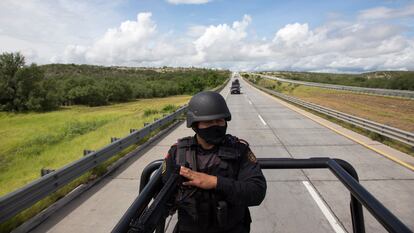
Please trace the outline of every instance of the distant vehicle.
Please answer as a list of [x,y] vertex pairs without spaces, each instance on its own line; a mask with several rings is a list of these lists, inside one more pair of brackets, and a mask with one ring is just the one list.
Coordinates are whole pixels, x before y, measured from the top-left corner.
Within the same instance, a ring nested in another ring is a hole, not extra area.
[[232,82],[230,90],[231,94],[238,94],[242,93],[240,91],[240,84],[238,79],[237,79]]

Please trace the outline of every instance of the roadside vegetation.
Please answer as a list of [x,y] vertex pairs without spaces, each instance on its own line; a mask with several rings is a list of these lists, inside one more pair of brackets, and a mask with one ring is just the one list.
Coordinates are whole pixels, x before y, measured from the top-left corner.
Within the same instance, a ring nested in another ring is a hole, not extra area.
[[180,106],[188,102],[190,96],[177,96],[167,98],[145,99],[133,102],[116,104],[109,106],[96,107],[76,106],[65,107],[61,110],[44,113],[12,113],[0,112],[0,133],[3,137],[0,147],[0,195],[4,195],[40,177],[40,168],[49,168],[56,169],[82,157],[83,149],[96,150],[110,143],[110,137],[116,137],[120,138],[126,136],[131,128],[139,129],[143,127],[144,122],[152,122],[155,118],[159,118],[175,110]]
[[[395,97],[388,97],[362,94],[346,91],[333,90],[288,83],[266,79],[244,74],[243,77],[256,84],[263,87],[316,104],[346,113],[407,131],[414,132],[414,100],[406,99]],[[402,151],[409,154],[414,155],[412,148],[392,140],[387,139],[380,135],[359,129],[346,123],[341,124],[353,130],[366,135],[375,140],[382,142]],[[339,121],[332,119],[334,118],[324,116],[324,117],[339,124]]]
[[299,72],[282,71],[278,72],[260,72],[260,73],[278,77],[287,79],[310,82],[333,84],[339,85],[352,86],[374,88],[392,89],[401,90],[410,90],[414,91],[414,71],[381,71],[358,74],[345,74],[323,73]]
[[[0,197],[21,187],[40,177],[41,168],[57,169],[83,157],[83,149],[96,150],[110,143],[110,137],[122,138],[128,135],[130,129],[141,129],[143,125],[174,111],[179,107],[187,103],[193,93],[217,87],[223,84],[231,76],[229,71],[193,68],[144,68],[110,67],[68,64],[55,64],[39,66],[35,64],[26,65],[24,57],[19,53],[2,53],[0,57],[0,134],[3,138],[0,144]],[[8,232],[64,196],[76,187],[105,173],[108,166],[137,146],[133,145],[117,155],[17,215],[0,226],[0,232]],[[158,132],[154,132],[137,144],[142,143]]]
[[31,111],[46,111],[55,110],[62,106],[75,105],[100,106],[129,101],[142,98],[152,98],[186,94],[190,95],[203,90],[213,88],[222,84],[230,75],[229,71],[223,71],[207,69],[190,68],[174,69],[169,68],[155,69],[119,67],[107,67],[87,65],[63,64],[54,64],[39,66],[35,64],[26,65],[24,57],[19,53],[2,53],[0,57],[0,111],[18,112]]
[[[199,91],[219,86],[229,77],[229,71],[189,68],[184,69],[163,67],[158,69],[144,68],[110,67],[94,66],[90,65],[58,64],[39,66],[32,64],[28,67],[25,63],[25,58],[19,53],[2,53],[0,57],[0,134],[3,138],[0,144],[0,196],[38,178],[41,167],[58,168],[82,156],[82,149],[98,148],[108,143],[109,137],[127,133],[129,128],[142,127],[143,122],[151,121],[153,117],[174,111],[178,105],[186,103],[190,95]],[[169,98],[160,97],[176,96]]]
[[[4,195],[23,186],[40,177],[41,168],[57,169],[69,163],[82,158],[84,149],[95,150],[109,144],[111,137],[121,138],[126,136],[131,128],[140,129],[146,122],[150,123],[166,114],[173,112],[180,106],[187,103],[191,96],[185,95],[166,98],[143,99],[137,101],[98,107],[76,106],[63,107],[60,111],[55,111],[44,113],[14,113],[0,112],[0,135],[4,135],[0,148],[0,196]],[[81,184],[92,180],[106,172],[108,166],[135,148],[137,145],[133,145],[117,155],[37,203],[33,206],[0,225],[0,232],[9,232],[59,199]]]

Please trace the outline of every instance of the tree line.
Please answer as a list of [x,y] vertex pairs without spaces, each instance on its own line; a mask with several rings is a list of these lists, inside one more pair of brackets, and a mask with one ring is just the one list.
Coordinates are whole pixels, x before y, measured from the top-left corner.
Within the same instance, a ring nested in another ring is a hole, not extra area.
[[99,106],[117,102],[123,102],[141,98],[165,97],[173,95],[188,94],[192,95],[197,92],[219,86],[229,77],[230,72],[217,70],[195,68],[159,69],[116,67],[108,67],[88,65],[62,64],[53,64],[38,66],[36,64],[26,65],[24,57],[19,53],[2,53],[0,57],[0,111],[45,111],[57,109],[59,106],[76,104],[92,106]]
[[301,81],[323,83],[340,85],[351,86],[374,88],[392,89],[399,90],[410,90],[414,91],[414,71],[381,71],[358,74],[344,74],[322,73],[299,72],[281,71],[279,72],[263,72],[266,74],[271,74],[276,75],[283,78]]

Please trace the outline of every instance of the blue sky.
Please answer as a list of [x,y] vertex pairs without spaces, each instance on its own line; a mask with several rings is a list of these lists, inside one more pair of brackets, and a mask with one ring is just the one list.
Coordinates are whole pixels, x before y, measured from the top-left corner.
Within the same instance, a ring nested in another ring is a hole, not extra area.
[[4,0],[0,2],[0,52],[22,51],[29,62],[43,63],[82,63],[106,65],[143,66],[193,66],[223,68],[238,70],[297,70],[346,72],[380,70],[414,70],[414,1],[385,0],[381,1],[366,0],[362,1],[351,0],[345,1],[294,1],[246,0],[237,1],[223,0],[120,0],[110,1],[94,0],[90,1],[72,0],[24,0],[20,1]]
[[[317,26],[322,24],[327,21],[335,15],[345,19],[351,19],[355,18],[359,11],[380,6],[395,8],[406,6],[410,1],[381,1],[363,0],[332,1],[327,0],[321,1],[300,0],[302,1],[286,0],[282,1],[278,0],[243,0],[239,1],[219,0],[212,1],[206,4],[181,4],[177,5],[171,4],[165,1],[143,0],[139,1],[129,1],[119,9],[125,15],[124,20],[136,17],[137,10],[153,12],[153,19],[159,23],[161,29],[166,30],[173,28],[178,31],[185,31],[188,26],[195,24],[209,25],[211,24],[230,23],[240,19],[244,14],[248,14],[254,19],[251,25],[260,36],[270,37],[276,29],[280,28],[289,23],[302,22],[307,22],[311,26]],[[410,22],[414,22],[413,17]]]

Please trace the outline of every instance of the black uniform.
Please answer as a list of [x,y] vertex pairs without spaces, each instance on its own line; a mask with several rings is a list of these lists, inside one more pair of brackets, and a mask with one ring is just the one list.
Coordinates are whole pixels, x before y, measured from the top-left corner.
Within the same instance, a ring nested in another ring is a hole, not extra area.
[[[247,207],[258,205],[263,201],[266,191],[266,181],[258,164],[254,155],[250,149],[248,143],[235,137],[230,135],[226,135],[224,142],[208,150],[203,149],[196,141],[196,137],[189,137],[179,140],[178,144],[173,145],[170,149],[165,159],[163,166],[163,182],[167,180],[170,173],[177,164],[185,163],[193,170],[211,175],[217,176],[217,185],[216,189],[210,190],[204,190],[193,187],[180,187],[176,197],[175,204],[178,210],[178,222],[179,232],[249,232],[251,219],[249,211]],[[177,155],[182,153],[183,149],[187,148],[184,156]]]

